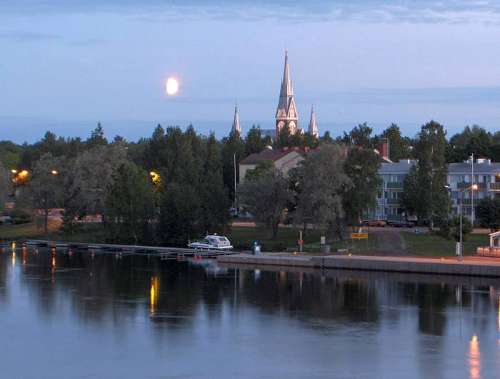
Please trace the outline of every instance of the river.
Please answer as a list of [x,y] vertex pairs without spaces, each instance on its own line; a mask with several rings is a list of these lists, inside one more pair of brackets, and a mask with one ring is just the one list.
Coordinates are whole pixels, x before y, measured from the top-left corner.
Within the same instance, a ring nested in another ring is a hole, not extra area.
[[392,378],[500,378],[500,282],[486,279],[340,271],[288,271],[284,269],[224,268],[212,261],[196,260],[191,262],[163,261],[156,257],[18,248],[7,248],[0,251],[0,323],[2,327],[1,378]]

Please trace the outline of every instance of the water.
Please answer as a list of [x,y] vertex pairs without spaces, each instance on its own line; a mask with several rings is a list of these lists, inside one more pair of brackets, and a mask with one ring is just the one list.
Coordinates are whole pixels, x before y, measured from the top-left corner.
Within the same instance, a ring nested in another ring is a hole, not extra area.
[[212,262],[176,262],[138,256],[18,249],[14,254],[10,248],[0,252],[0,324],[2,328],[0,354],[0,377],[5,378],[470,378],[500,378],[500,282],[496,280],[338,271],[238,270],[218,267]]

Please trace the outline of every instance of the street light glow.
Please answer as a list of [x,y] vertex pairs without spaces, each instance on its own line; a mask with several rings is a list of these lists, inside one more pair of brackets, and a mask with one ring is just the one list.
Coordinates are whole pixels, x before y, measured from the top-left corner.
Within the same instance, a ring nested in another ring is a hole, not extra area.
[[57,175],[60,173],[56,170],[51,170],[51,174],[53,175]]

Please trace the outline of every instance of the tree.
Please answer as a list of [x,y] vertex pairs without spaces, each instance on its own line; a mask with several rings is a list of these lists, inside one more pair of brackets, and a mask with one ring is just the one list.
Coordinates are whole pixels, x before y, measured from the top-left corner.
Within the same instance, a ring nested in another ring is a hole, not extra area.
[[264,224],[272,230],[272,237],[274,240],[277,236],[279,224],[283,219],[288,202],[292,200],[292,194],[290,190],[288,182],[280,171],[273,167],[271,169],[263,171],[260,175],[252,176],[239,186],[238,191],[241,202],[248,211],[253,214],[257,221]]
[[500,197],[496,196],[497,197],[491,198],[487,197],[480,200],[477,205],[476,215],[481,225],[490,228],[491,230],[500,229]]
[[[404,180],[403,185],[402,201],[402,205],[405,210],[406,215],[418,215],[418,213],[421,213],[422,208],[420,202],[419,204],[421,193],[420,195],[419,178],[418,170],[417,166],[412,166]],[[420,214],[421,218],[425,216],[424,214]]]
[[235,200],[235,181],[237,184],[239,177],[239,163],[246,155],[245,149],[246,149],[245,144],[238,134],[231,132],[230,135],[222,140],[222,165],[224,186],[230,199]]
[[296,200],[296,207],[294,213],[294,224],[302,225],[305,231],[307,223],[325,226],[330,234],[342,237],[343,221],[345,214],[343,204],[343,194],[352,188],[352,182],[344,171],[345,163],[345,158],[340,147],[335,145],[325,145],[316,153],[307,155],[305,159],[297,169],[291,175],[297,195]]
[[360,223],[363,212],[376,206],[377,196],[381,183],[378,173],[380,165],[380,158],[371,148],[364,148],[354,147],[349,150],[345,163],[344,168],[346,174],[352,182],[353,188],[345,192],[343,198],[343,203],[347,218],[350,224],[355,225]]
[[39,209],[43,211],[43,223],[44,233],[48,234],[48,222],[49,210],[54,207],[59,203],[62,190],[60,178],[60,160],[54,157],[49,153],[45,153],[35,164],[32,173],[31,178],[28,183],[28,192],[34,208]]
[[8,196],[10,191],[10,187],[9,172],[3,165],[0,161],[0,211],[2,211],[4,206],[4,204]]
[[423,126],[418,136],[415,152],[418,161],[417,166],[417,172],[418,188],[416,205],[417,205],[416,213],[420,220],[428,220],[432,229],[435,220],[446,220],[450,212],[451,203],[447,189],[447,168],[445,156],[446,142],[446,134],[442,125],[436,122],[432,121]]
[[260,127],[252,126],[252,127],[247,134],[245,141],[245,155],[249,156],[248,155],[261,152],[266,146],[266,142],[262,135]]
[[400,129],[397,125],[393,123],[387,129],[386,128],[380,136],[388,139],[389,143],[389,157],[393,162],[397,162],[402,159],[406,158],[410,158],[411,154],[411,148],[410,150],[411,143],[410,139],[406,137],[402,137]]
[[214,134],[211,134],[206,143],[206,158],[204,164],[202,178],[203,185],[201,187],[201,212],[200,229],[210,232],[220,229],[226,225],[229,219],[229,212],[230,203],[224,185],[222,168],[221,151],[219,143],[216,139]]
[[466,126],[462,132],[451,137],[446,151],[446,158],[448,162],[459,162],[467,160],[473,153],[478,157],[494,158],[494,137],[483,128],[474,124],[472,127]]
[[90,137],[86,141],[88,148],[92,148],[98,146],[103,146],[108,144],[108,142],[104,135],[104,131],[100,122],[99,122],[96,127],[91,133]]
[[278,148],[290,147],[291,145],[292,137],[290,129],[287,123],[285,126],[281,128],[275,142],[275,146]]
[[107,191],[106,198],[106,222],[105,227],[108,238],[111,242],[134,243],[132,244],[145,243],[151,243],[154,212],[153,187],[147,172],[131,162],[127,161],[120,165],[112,175],[112,181]]
[[111,186],[116,169],[122,165],[126,159],[126,150],[124,146],[116,145],[98,145],[82,153],[72,161],[65,165],[63,174],[64,184],[64,189],[63,200],[65,211],[63,227],[67,230],[72,230],[77,219],[89,214],[100,214],[105,216],[105,203],[107,196],[107,191]]
[[341,141],[349,145],[353,145],[365,148],[374,148],[373,140],[371,136],[373,130],[366,124],[368,123],[363,123],[353,128],[348,134],[344,132],[344,135]]

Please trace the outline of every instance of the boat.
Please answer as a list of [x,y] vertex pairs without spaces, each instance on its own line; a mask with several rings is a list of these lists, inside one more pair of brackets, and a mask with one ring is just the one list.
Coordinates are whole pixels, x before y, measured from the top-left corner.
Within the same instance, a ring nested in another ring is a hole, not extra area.
[[212,250],[229,250],[233,248],[228,238],[224,236],[220,236],[215,234],[211,235],[207,235],[203,240],[199,241],[192,242],[188,244],[189,248],[199,249]]

